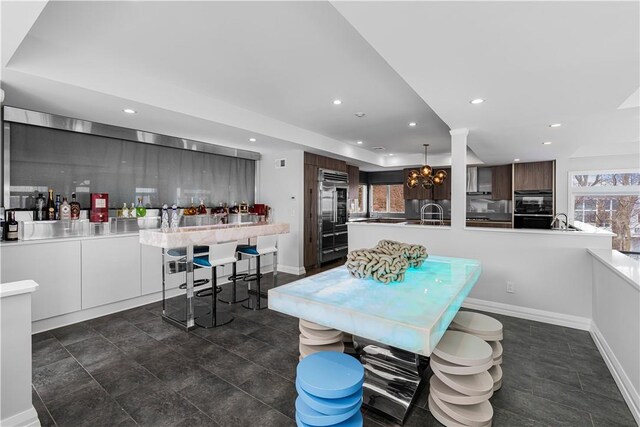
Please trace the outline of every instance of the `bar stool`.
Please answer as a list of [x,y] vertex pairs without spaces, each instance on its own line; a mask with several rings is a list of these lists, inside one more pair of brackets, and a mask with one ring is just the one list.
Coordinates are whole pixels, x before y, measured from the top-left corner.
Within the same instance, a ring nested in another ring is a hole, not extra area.
[[217,294],[222,290],[217,285],[217,267],[227,264],[234,264],[237,262],[236,253],[236,242],[230,242],[213,245],[209,247],[208,256],[194,257],[194,264],[202,268],[210,268],[212,271],[211,286],[211,314],[199,317],[195,323],[204,328],[213,328],[224,325],[231,322],[234,318],[229,312],[217,312]]
[[256,274],[247,274],[242,280],[247,282],[256,281],[256,294],[255,307],[252,303],[252,299],[249,297],[248,303],[242,305],[245,309],[256,310],[266,309],[268,305],[260,303],[262,298],[261,291],[261,281],[262,275],[260,270],[261,256],[273,253],[273,270],[274,282],[277,275],[277,235],[271,235],[267,236],[257,236],[257,245],[244,247],[238,251],[241,255],[249,257],[249,273],[250,273],[250,261],[252,257],[256,259]]
[[448,427],[461,425],[468,426],[482,427],[491,425],[493,414],[493,409],[489,401],[494,391],[494,379],[488,371],[493,364],[493,350],[489,344],[480,338],[464,332],[447,330],[433,351],[430,364],[433,375],[430,380],[430,391],[428,399],[428,406],[431,413],[439,422]]
[[[222,303],[231,305],[241,303],[246,301],[250,298],[248,297],[238,300],[237,297],[237,281],[245,278],[249,273],[237,273],[237,262],[232,264],[232,274],[228,278],[232,284],[232,288],[231,290],[232,294],[231,299],[227,300],[220,298],[217,300]],[[240,252],[240,250],[250,246],[249,244],[242,244],[236,246],[236,252]]]
[[[168,263],[170,267],[168,272],[171,274],[180,272],[186,270],[186,248],[174,248],[167,251],[163,250],[163,311],[166,309],[165,300],[165,296],[166,278],[167,270],[164,266]],[[176,311],[169,314],[169,317],[181,322],[186,322],[186,306],[185,309]],[[209,308],[199,306],[194,308],[194,319],[210,313]],[[194,246],[194,255],[202,255],[208,253],[209,246]],[[199,279],[194,281],[194,289],[205,285],[209,283],[209,279]],[[186,282],[179,285],[179,289],[186,289]],[[180,268],[185,265],[185,268]]]
[[300,362],[297,367],[295,384],[298,396],[295,402],[296,413],[295,414],[297,425],[302,427],[311,426],[361,427],[363,422],[360,410],[362,403],[364,376],[364,367],[357,359],[341,353],[331,352],[320,352],[311,355]]
[[494,381],[494,391],[498,391],[501,387],[503,374],[501,369],[503,348],[500,342],[503,338],[503,326],[501,322],[494,318],[485,314],[467,311],[459,311],[450,324],[449,329],[460,331],[473,335],[484,340],[491,346],[493,353],[493,366],[489,371]]

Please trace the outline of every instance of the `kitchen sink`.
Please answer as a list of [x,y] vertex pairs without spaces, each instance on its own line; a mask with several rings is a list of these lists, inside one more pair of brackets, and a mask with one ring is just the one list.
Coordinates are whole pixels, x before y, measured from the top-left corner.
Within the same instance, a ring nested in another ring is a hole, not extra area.
[[577,231],[581,231],[581,230],[572,225],[569,225],[568,228],[560,228],[556,227],[550,229],[552,230],[557,231],[573,231],[573,232]]

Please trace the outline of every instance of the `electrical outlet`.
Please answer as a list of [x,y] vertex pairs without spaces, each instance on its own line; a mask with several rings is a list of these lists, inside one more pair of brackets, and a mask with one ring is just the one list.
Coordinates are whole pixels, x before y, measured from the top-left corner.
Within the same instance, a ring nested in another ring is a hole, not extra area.
[[506,292],[509,293],[515,293],[515,286],[514,282],[510,281],[507,281],[506,284]]

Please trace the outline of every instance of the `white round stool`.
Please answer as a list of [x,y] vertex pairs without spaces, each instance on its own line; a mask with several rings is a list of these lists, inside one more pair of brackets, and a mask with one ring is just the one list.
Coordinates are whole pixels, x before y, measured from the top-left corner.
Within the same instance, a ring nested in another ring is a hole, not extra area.
[[343,342],[344,334],[340,331],[311,322],[300,319],[299,324],[300,335],[299,336],[299,344],[300,360],[312,354],[323,351],[345,352],[345,345]]
[[429,409],[437,420],[446,426],[484,427],[491,425],[493,410],[488,400],[493,394],[496,383],[489,370],[494,368],[494,348],[485,340],[469,333],[453,330],[447,330],[431,354],[430,365],[433,375],[430,380]]
[[484,339],[486,341],[498,341],[503,339],[503,327],[501,322],[489,316],[479,313],[464,311],[459,311],[451,322],[450,328],[456,330],[466,332],[477,336]]

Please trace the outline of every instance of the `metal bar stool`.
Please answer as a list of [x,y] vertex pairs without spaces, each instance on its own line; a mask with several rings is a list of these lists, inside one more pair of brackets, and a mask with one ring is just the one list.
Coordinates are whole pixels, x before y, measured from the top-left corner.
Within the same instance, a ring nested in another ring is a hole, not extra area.
[[[173,274],[181,272],[186,272],[186,248],[176,248],[165,251],[164,248],[162,252],[163,262],[162,282],[163,302],[163,315],[175,321],[185,323],[187,318],[186,307],[182,310],[174,311],[168,314],[166,312],[166,287],[167,269],[169,274]],[[210,313],[209,307],[194,307],[194,319]],[[194,255],[202,255],[208,253],[209,246],[196,246],[194,249]],[[194,288],[209,284],[209,279],[199,279],[194,282]],[[186,282],[179,285],[179,289],[186,289]],[[169,268],[166,268],[167,264]]]
[[[269,254],[273,254],[273,266],[274,283],[277,275],[277,235],[270,235],[266,236],[258,236],[256,245],[240,248],[238,252],[243,256],[249,257],[249,274],[250,272],[251,257],[256,259],[256,273],[245,276],[242,280],[249,282],[256,281],[256,292],[249,290],[249,298],[246,304],[243,304],[242,307],[252,310],[259,310],[267,308],[267,304],[264,304],[260,301],[267,298],[262,296],[261,291],[261,281],[262,275],[260,270],[261,260],[261,256]],[[255,304],[251,297],[255,292]]]
[[[218,301],[222,303],[231,305],[241,303],[246,301],[250,298],[248,297],[239,300],[237,297],[237,281],[244,279],[247,275],[247,273],[237,273],[237,262],[232,264],[232,274],[228,278],[232,284],[231,292],[232,294],[230,299],[228,300],[219,297]],[[251,246],[248,244],[236,245],[236,252],[238,252],[242,249]]]
[[202,268],[210,268],[212,271],[211,286],[211,313],[200,317],[194,323],[204,328],[213,328],[224,325],[231,322],[234,318],[229,312],[217,312],[217,294],[222,290],[217,285],[217,267],[227,264],[235,264],[237,262],[236,253],[236,242],[229,242],[210,246],[208,256],[194,257],[194,264]]

